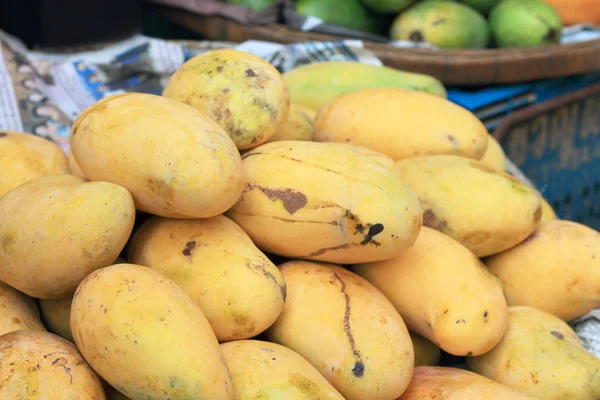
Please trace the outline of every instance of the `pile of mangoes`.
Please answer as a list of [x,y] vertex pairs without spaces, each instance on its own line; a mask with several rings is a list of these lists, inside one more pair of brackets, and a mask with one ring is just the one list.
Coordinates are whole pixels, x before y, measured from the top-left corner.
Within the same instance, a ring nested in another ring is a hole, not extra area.
[[[453,399],[474,400],[552,399],[589,400],[600,398],[600,360],[587,352],[567,323],[600,306],[600,233],[577,223],[559,220],[535,191],[505,172],[506,160],[501,148],[472,113],[446,100],[441,84],[413,75],[415,90],[405,89],[409,75],[348,63],[301,67],[281,76],[273,66],[253,55],[233,50],[214,50],[190,59],[172,76],[162,96],[137,93],[112,94],[86,109],[73,124],[68,157],[53,143],[26,133],[0,131],[0,400],[162,399],[167,400],[328,399],[369,400]],[[469,370],[439,366],[441,352],[466,359]],[[338,80],[332,69],[364,72],[341,74]]]

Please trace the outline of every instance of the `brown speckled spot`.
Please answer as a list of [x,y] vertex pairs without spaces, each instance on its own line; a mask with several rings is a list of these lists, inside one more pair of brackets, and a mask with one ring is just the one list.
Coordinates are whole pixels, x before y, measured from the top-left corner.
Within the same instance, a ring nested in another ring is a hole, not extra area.
[[17,317],[13,317],[12,319],[12,323],[14,324],[18,324],[20,323],[20,319]]
[[217,72],[221,72],[225,69],[224,68],[223,66],[219,66],[216,68]]
[[9,135],[5,132],[0,132],[0,138],[6,137]]
[[409,37],[410,41],[417,42],[424,42],[425,40],[424,35],[419,31],[414,31],[410,33]]
[[259,188],[271,201],[281,200],[286,211],[291,215],[306,206],[307,202],[307,197],[302,193],[288,188],[284,189],[273,189],[269,188],[259,187]]
[[563,340],[564,340],[564,336],[561,332],[555,331],[551,331],[550,334],[551,334],[557,338]]
[[247,69],[245,72],[246,76],[249,77],[255,77],[258,75],[251,69]]
[[542,206],[540,205],[536,210],[534,214],[533,220],[536,222],[539,222],[541,220],[542,212]]
[[186,256],[191,256],[191,251],[195,248],[196,244],[196,242],[194,241],[191,241],[187,242],[184,249],[183,248],[182,254]]
[[445,231],[448,225],[447,221],[439,218],[432,209],[427,209],[423,214],[423,225],[441,232]]

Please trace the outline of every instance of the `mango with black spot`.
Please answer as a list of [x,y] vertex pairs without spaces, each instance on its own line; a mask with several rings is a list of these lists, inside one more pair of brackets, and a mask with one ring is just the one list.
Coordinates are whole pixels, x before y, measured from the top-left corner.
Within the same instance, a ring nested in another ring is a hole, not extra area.
[[423,224],[450,236],[472,251],[476,256],[481,257],[501,252],[514,246],[526,239],[538,226],[541,218],[542,210],[540,199],[532,189],[509,174],[493,169],[478,161],[451,155],[417,157],[397,161],[394,169],[419,197],[423,211]]
[[120,185],[104,182],[89,182],[73,175],[49,175],[34,179],[16,188],[0,199],[0,280],[33,297],[47,299],[62,298],[74,292],[78,284],[91,272],[111,264],[123,249],[132,231],[135,217],[134,202],[130,193]]
[[452,238],[428,227],[423,227],[415,245],[404,253],[394,259],[356,265],[354,271],[370,282],[390,299],[406,323],[410,330],[426,338],[450,354],[461,356],[469,354],[479,355],[488,351],[499,342],[507,326],[507,304],[501,287],[496,279],[473,253]]
[[170,278],[187,292],[203,311],[220,342],[239,339],[246,339],[260,334],[274,322],[282,311],[286,295],[286,285],[278,269],[254,244],[248,236],[235,222],[224,216],[218,216],[207,219],[181,220],[152,217],[138,231],[131,240],[127,259],[133,263],[150,267]]
[[234,399],[270,399],[303,400],[308,399],[331,400],[344,400],[340,393],[322,376],[316,368],[300,355],[286,347],[273,343],[255,340],[238,340],[219,345],[231,373],[234,390]]
[[529,238],[512,248],[484,260],[489,270],[499,278],[503,285],[508,304],[515,306],[521,305],[534,307],[548,312],[568,322],[577,319],[600,305],[600,233],[593,229],[575,222],[560,220],[553,220],[542,223],[539,227]]
[[0,197],[16,187],[28,181],[42,176],[54,174],[65,174],[69,173],[67,158],[61,148],[52,142],[39,136],[31,134],[9,131],[0,131]]
[[354,91],[341,95],[323,107],[316,116],[314,142],[343,142],[364,147],[384,153],[395,160],[424,155],[453,154],[480,160],[487,149],[489,135],[483,123],[471,112],[444,98],[423,92],[394,88],[374,88]]
[[421,209],[417,198],[408,186],[389,168],[377,160],[354,149],[333,144],[298,141],[280,141],[266,144],[245,153],[243,157],[245,177],[247,184],[238,202],[226,214],[242,227],[259,248],[267,252],[291,258],[300,258],[340,263],[354,263],[374,261],[394,257],[411,246],[415,241],[421,226]]
[[235,145],[222,128],[207,116],[190,106],[161,96],[139,93],[128,93],[110,96],[96,103],[80,114],[73,126],[70,140],[74,161],[89,180],[117,183],[129,190],[133,196],[137,209],[153,214],[173,218],[206,218],[220,214],[233,205],[240,195],[244,185],[241,158]]
[[19,330],[0,336],[0,374],[2,381],[0,388],[0,399],[13,400],[32,400],[36,399],[53,400],[106,400],[105,393],[100,379],[72,343],[49,332],[30,330]]
[[218,342],[204,314],[183,289],[163,275],[149,268],[131,264],[117,264],[94,272],[81,283],[74,296],[71,312],[71,326],[75,342],[83,355],[93,368],[113,387],[132,399],[167,398],[174,400],[194,399],[203,400],[234,400],[230,375],[219,349]]
[[18,330],[46,330],[40,319],[40,314],[34,299],[20,292],[6,284],[0,281],[0,336],[7,333]]
[[508,328],[503,338],[495,348],[486,354],[476,357],[468,357],[467,362],[469,369],[493,380],[541,399],[554,400],[595,400],[600,398],[600,360],[586,351],[573,329],[562,320],[541,310],[525,306],[509,307],[509,319]]
[[205,52],[187,61],[170,78],[163,92],[163,96],[189,104],[216,121],[229,135],[240,150],[250,149],[266,142],[283,127],[288,118],[290,103],[288,89],[280,73],[271,64],[257,56],[246,52],[230,49],[223,49]]
[[300,261],[290,261],[279,266],[288,287],[288,296],[282,314],[267,332],[268,340],[290,348],[306,359],[348,400],[395,400],[403,393],[410,381],[414,364],[414,353],[412,343],[404,321],[387,298],[367,281],[344,268],[329,264]]

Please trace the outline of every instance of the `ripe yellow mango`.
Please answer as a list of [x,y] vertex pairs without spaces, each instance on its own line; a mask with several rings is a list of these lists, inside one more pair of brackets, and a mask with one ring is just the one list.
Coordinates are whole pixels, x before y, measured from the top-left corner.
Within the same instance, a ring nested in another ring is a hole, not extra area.
[[418,157],[397,161],[394,169],[419,197],[423,211],[423,225],[433,228],[450,236],[472,251],[476,256],[481,257],[501,252],[523,241],[535,230],[539,223],[542,211],[540,200],[537,194],[528,186],[506,173],[495,170],[478,161],[456,156],[420,156]]
[[509,308],[509,321],[508,328],[501,342],[487,354],[467,359],[468,366],[473,371],[505,385],[545,400],[595,400],[600,397],[600,360],[585,350],[581,344],[576,334],[564,321],[543,311],[530,307],[518,306]]
[[174,400],[196,399],[201,400],[233,400],[233,390],[227,367],[219,350],[218,342],[204,314],[187,294],[175,283],[150,268],[129,264],[117,264],[94,272],[81,283],[74,296],[71,312],[71,326],[76,345],[90,365],[112,386],[132,399],[167,398]]
[[309,361],[348,400],[394,400],[403,393],[410,381],[414,364],[414,353],[410,336],[402,319],[388,299],[368,282],[344,268],[328,264],[299,261],[290,261],[279,266],[288,287],[288,297],[282,314],[267,332],[268,340],[283,345],[293,350]]
[[219,341],[226,341],[253,337],[267,329],[277,318],[282,311],[286,295],[286,285],[278,269],[254,244],[245,232],[234,222],[224,216],[218,216],[207,219],[181,220],[152,217],[136,232],[129,245],[128,262],[150,267],[171,279],[189,294],[206,316]]
[[452,154],[478,159],[483,156],[487,148],[489,134],[483,124],[474,114],[458,105],[443,98],[420,92],[407,90],[378,88],[355,91],[341,96],[329,103],[320,110],[316,118],[314,140],[318,142],[344,142],[369,148],[388,155],[396,160],[423,155]]
[[313,139],[314,129],[314,118],[317,114],[313,111],[294,104],[291,104],[288,118],[284,125],[267,141],[271,142],[285,140],[301,140],[310,141]]
[[497,170],[507,172],[507,162],[505,153],[499,142],[490,134],[488,140],[488,145],[486,151],[480,161],[486,165]]
[[132,194],[138,209],[152,214],[175,218],[204,218],[221,214],[234,204],[244,186],[241,158],[234,144],[221,127],[208,117],[192,107],[177,101],[154,95],[138,93],[128,93],[110,96],[96,103],[80,114],[73,126],[70,141],[75,160],[87,178],[92,181],[104,181],[118,184],[128,189]]
[[441,355],[441,351],[439,347],[434,344],[430,341],[426,339],[421,336],[409,331],[414,350],[415,356],[415,367],[420,366],[433,366],[437,365],[440,361]]
[[331,400],[344,400],[340,393],[321,375],[317,369],[306,360],[295,352],[283,346],[273,343],[254,340],[242,340],[225,343],[219,346],[231,373],[234,391],[234,399],[270,399],[303,400],[308,399]]
[[430,76],[426,75],[397,70],[393,68],[376,66],[357,62],[339,62],[321,62],[304,65],[293,69],[282,75],[289,89],[292,102],[317,111],[334,99],[346,93],[367,88],[401,88],[425,92],[441,97],[446,98],[446,90],[440,81]]
[[35,300],[0,281],[0,336],[7,333],[18,330],[46,330],[40,319],[40,315]]
[[371,283],[390,299],[406,323],[410,330],[428,339],[447,352],[459,356],[484,354],[499,342],[507,326],[507,305],[501,288],[496,279],[473,253],[452,238],[430,228],[423,227],[415,245],[396,258],[372,263],[361,264],[354,267],[354,271]]
[[171,76],[163,92],[163,96],[189,104],[213,119],[226,131],[240,150],[253,148],[269,140],[284,125],[288,118],[290,100],[287,87],[282,77],[275,67],[261,58],[249,53],[231,49],[221,49],[206,52],[196,56],[185,63]]
[[133,229],[135,214],[134,203],[130,193],[121,186],[105,182],[89,182],[73,175],[48,175],[26,182],[13,190],[0,199],[0,280],[32,297],[50,299],[62,298],[74,292],[77,286],[90,272],[111,264],[123,249]]
[[422,400],[426,399],[439,400],[534,400],[536,398],[520,392],[471,372],[466,370],[444,367],[421,366],[416,368],[410,385],[405,393],[396,400]]
[[0,131],[0,198],[14,188],[28,181],[42,176],[54,174],[65,174],[69,173],[67,158],[62,150],[54,143],[41,137],[31,134],[8,131]]
[[328,142],[328,145],[332,145],[348,149],[360,154],[370,157],[385,166],[389,168],[393,168],[394,164],[394,160],[390,157],[384,154],[374,150],[360,146],[352,145],[348,143],[336,142]]
[[412,245],[420,230],[422,215],[417,198],[407,185],[390,169],[371,157],[351,149],[329,144],[300,141],[283,141],[265,144],[246,153],[243,158],[246,186],[238,202],[226,214],[243,228],[261,250],[291,258],[300,258],[340,263],[353,263],[373,261],[393,257]]
[[72,149],[70,148],[69,147],[68,156],[68,163],[69,169],[71,174],[77,176],[84,178],[86,178],[85,175],[77,163],[73,155]]
[[571,221],[553,220],[541,224],[531,236],[517,246],[488,258],[484,261],[490,271],[502,281],[505,295],[509,305],[516,306],[520,305],[534,307],[548,312],[568,322],[575,319],[600,306],[600,234],[591,228]]
[[30,330],[19,330],[0,336],[0,376],[2,380],[0,387],[0,399],[13,400],[106,400],[105,393],[100,379],[72,343],[49,332]]

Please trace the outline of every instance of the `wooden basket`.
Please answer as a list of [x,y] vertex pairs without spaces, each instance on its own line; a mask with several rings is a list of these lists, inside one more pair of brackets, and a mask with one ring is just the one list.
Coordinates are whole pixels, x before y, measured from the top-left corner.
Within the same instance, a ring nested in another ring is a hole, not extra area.
[[[495,84],[517,83],[582,74],[600,71],[600,39],[586,42],[521,49],[453,50],[439,50],[395,48],[386,44],[365,42],[365,47],[372,51],[386,65],[403,70],[427,74],[438,78],[445,84],[463,86],[485,86]],[[220,17],[204,17],[182,10],[163,7],[156,7],[159,13],[172,22],[199,33],[209,40],[223,40],[237,42],[253,39],[282,43],[340,40],[340,37],[317,33],[295,31],[278,24],[259,26],[248,26],[233,22]]]

